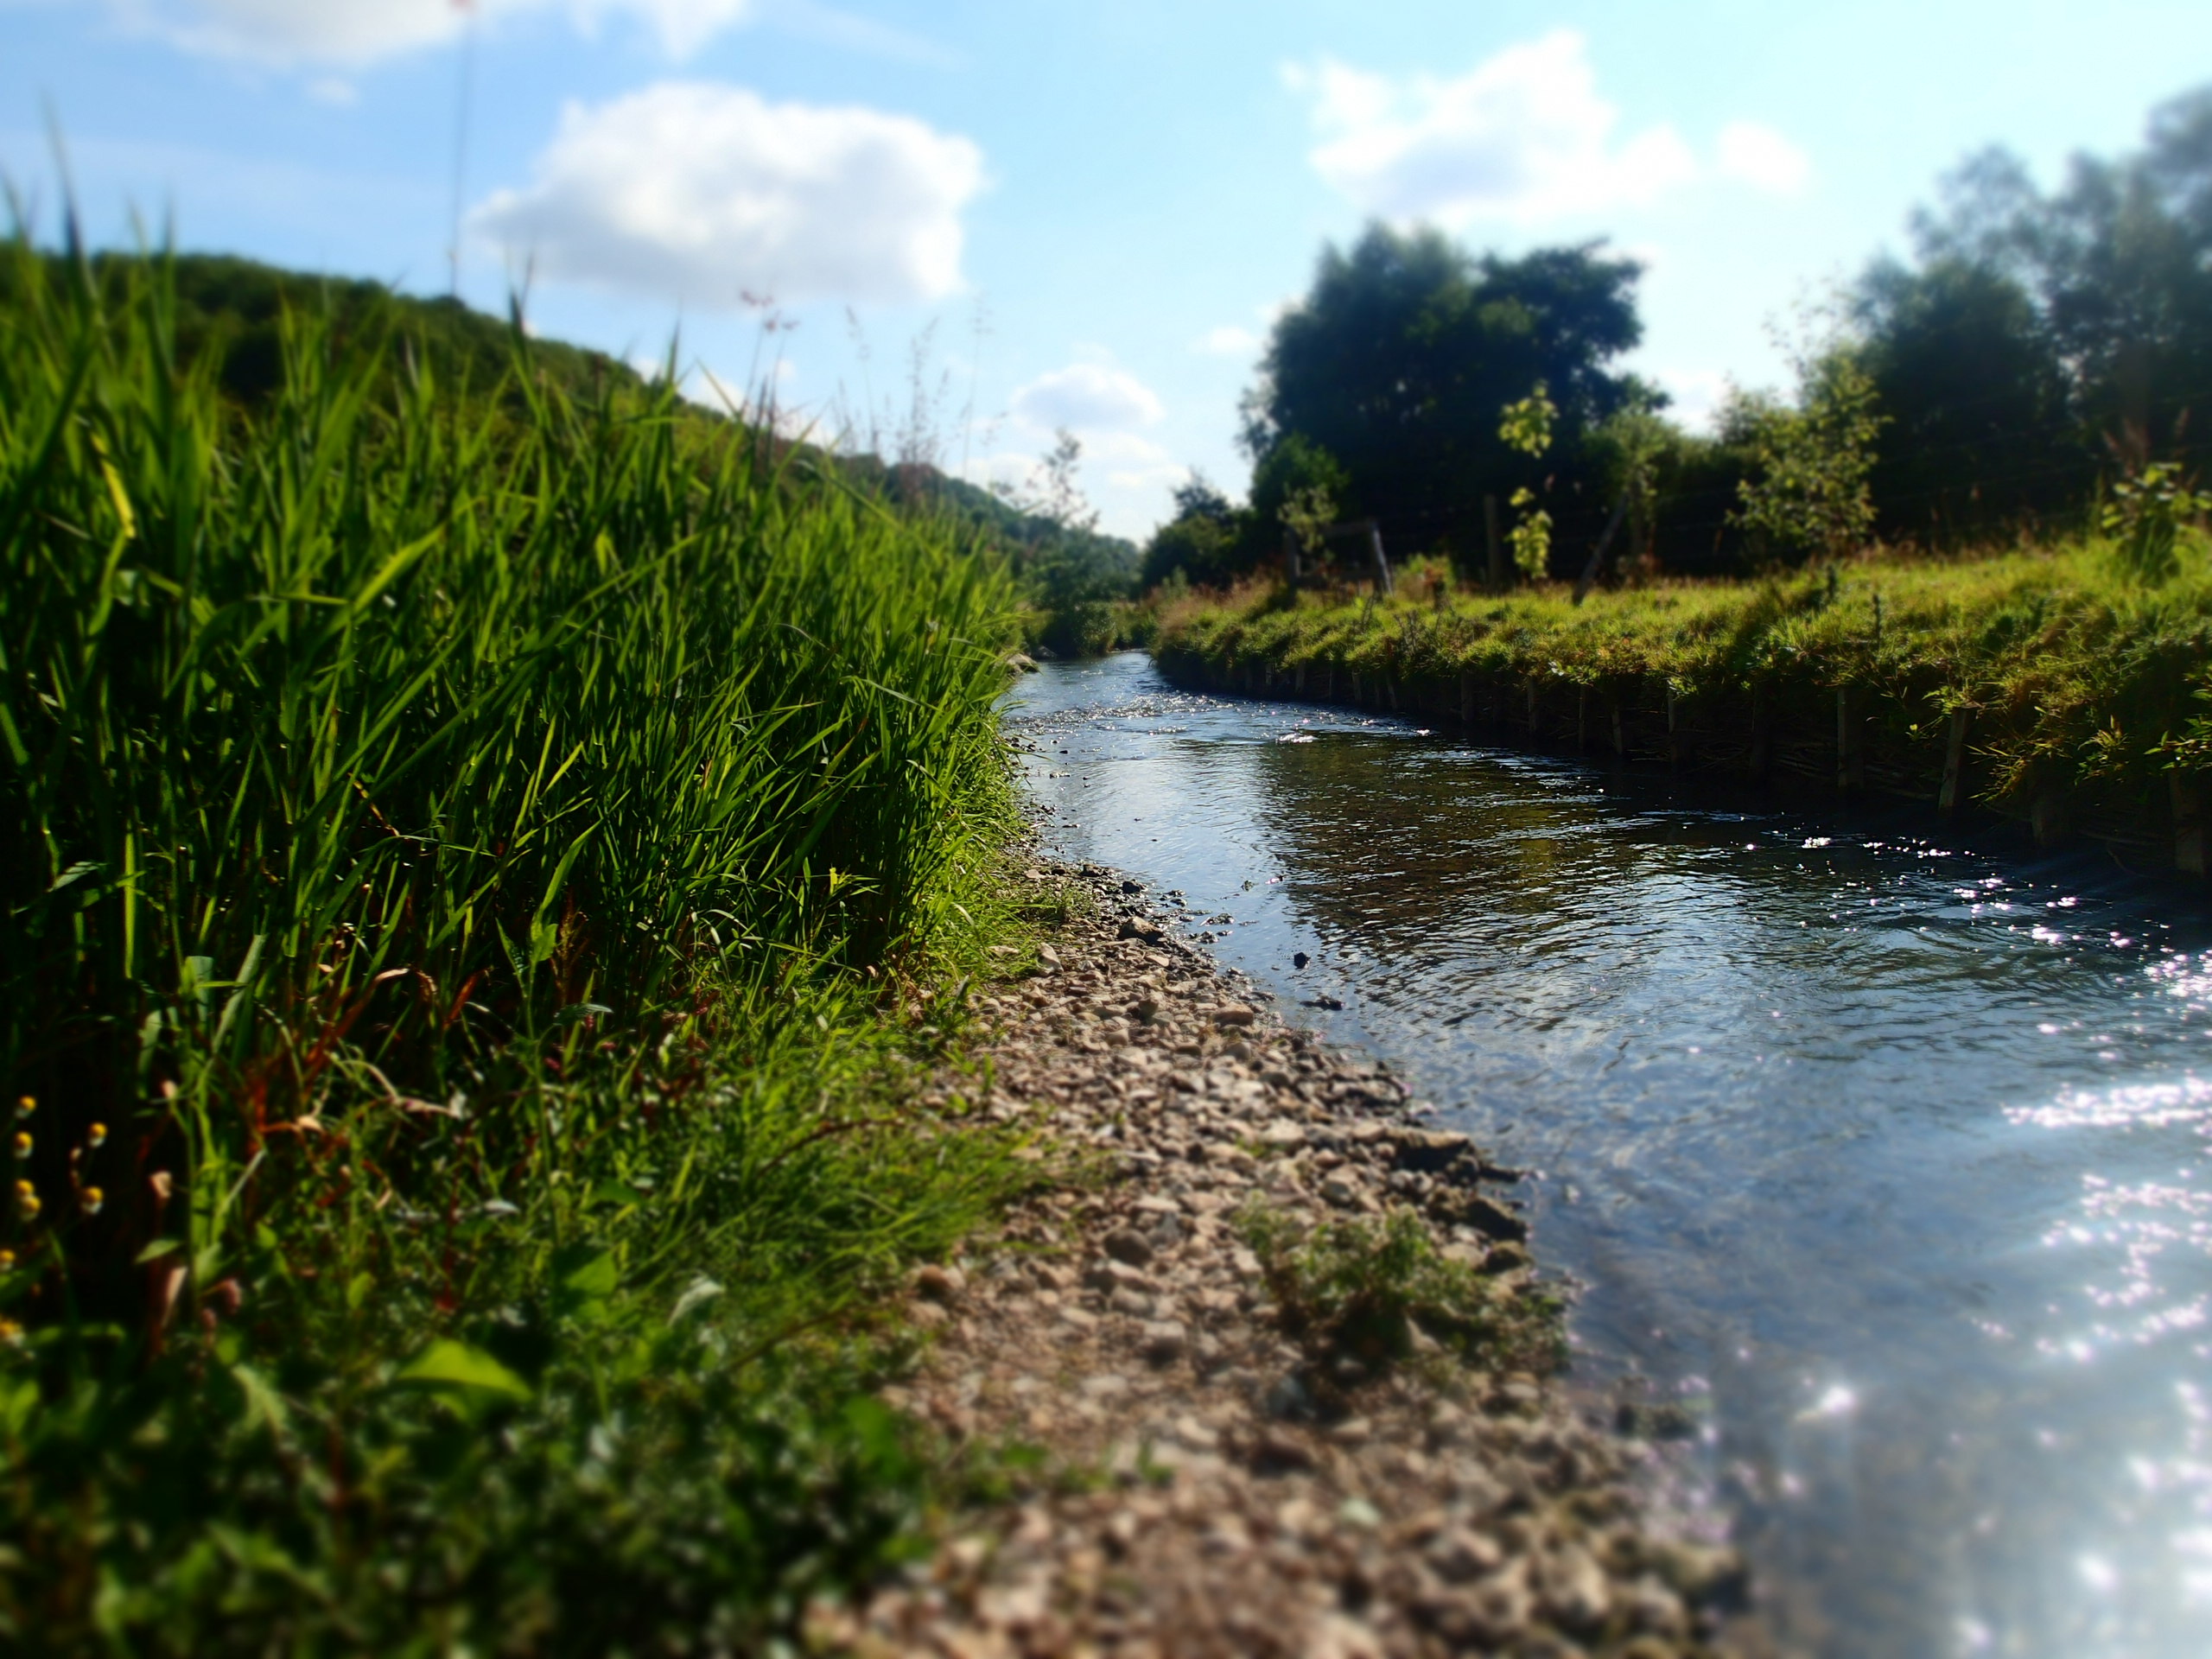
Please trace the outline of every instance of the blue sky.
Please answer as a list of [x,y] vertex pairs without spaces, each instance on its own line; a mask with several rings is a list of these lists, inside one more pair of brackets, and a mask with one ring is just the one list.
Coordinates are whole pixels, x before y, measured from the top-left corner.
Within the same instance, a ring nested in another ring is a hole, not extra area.
[[179,242],[442,292],[448,283],[460,89],[470,86],[461,195],[462,292],[493,310],[527,270],[536,328],[636,357],[659,357],[677,327],[693,396],[772,378],[784,417],[865,441],[906,430],[919,358],[926,429],[945,465],[1017,480],[1065,423],[1085,442],[1084,484],[1113,531],[1142,536],[1190,467],[1241,488],[1234,413],[1273,311],[1304,289],[1318,249],[1376,217],[1441,223],[1471,246],[1513,250],[1602,235],[1648,259],[1639,367],[1695,417],[1730,377],[1756,385],[1783,378],[1769,326],[1882,246],[1902,247],[1904,215],[1967,150],[2003,142],[2053,181],[2069,152],[2131,147],[2152,104],[2212,78],[2212,20],[2202,4],[1682,0],[1662,6],[1128,0],[1110,6],[1007,0],[479,0],[466,12],[449,0],[0,0],[0,168],[48,213],[57,199],[44,111],[59,118],[87,226],[101,240],[127,239],[130,209],[175,218]]

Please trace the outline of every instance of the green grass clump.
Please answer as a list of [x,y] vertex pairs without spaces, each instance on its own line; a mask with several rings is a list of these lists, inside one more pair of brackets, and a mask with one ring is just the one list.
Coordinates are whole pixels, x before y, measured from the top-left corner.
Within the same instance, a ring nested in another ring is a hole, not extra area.
[[1317,1379],[1326,1386],[1347,1361],[1369,1377],[1416,1358],[1419,1331],[1443,1354],[1484,1369],[1549,1374],[1566,1363],[1564,1306],[1554,1295],[1505,1282],[1441,1253],[1425,1222],[1411,1210],[1395,1208],[1379,1221],[1331,1220],[1312,1229],[1280,1211],[1253,1205],[1237,1217],[1237,1232],[1258,1259],[1280,1326],[1315,1362]]
[[580,402],[516,339],[501,386],[451,385],[418,340],[287,314],[277,385],[245,404],[226,394],[214,354],[180,352],[173,282],[159,259],[92,272],[15,240],[0,295],[0,1064],[10,1110],[0,1256],[0,1634],[60,1652],[737,1652],[791,1625],[805,1595],[863,1581],[897,1557],[938,1486],[922,1442],[866,1398],[885,1353],[866,1316],[909,1262],[950,1249],[1017,1179],[1008,1147],[907,1104],[912,1070],[942,1051],[958,996],[923,993],[980,968],[1017,918],[1000,867],[1014,809],[995,724],[1013,600],[1004,571],[941,521],[895,516],[765,435],[693,416],[669,391],[611,379]]
[[1836,568],[1745,582],[1666,582],[1592,595],[1580,607],[1556,584],[1493,598],[1430,586],[1417,567],[1389,601],[1284,591],[1265,583],[1171,607],[1160,623],[1162,657],[1442,682],[1466,674],[1618,696],[1658,681],[1684,697],[1736,696],[1761,687],[1787,695],[1862,687],[1895,724],[1900,741],[1922,738],[1940,760],[1940,717],[1956,707],[1972,709],[1986,797],[2011,801],[2037,787],[2091,781],[2145,787],[2171,768],[2212,762],[2212,544],[2190,531],[2173,580],[2150,585],[2132,577],[2107,541],[2023,548],[1971,559],[1866,558]]

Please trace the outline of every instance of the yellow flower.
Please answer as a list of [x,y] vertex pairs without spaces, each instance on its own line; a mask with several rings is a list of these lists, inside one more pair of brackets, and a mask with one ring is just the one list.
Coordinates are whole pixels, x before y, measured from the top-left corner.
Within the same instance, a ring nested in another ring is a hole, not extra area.
[[107,1130],[105,1124],[97,1122],[91,1125],[87,1137],[87,1146],[91,1148],[96,1149],[103,1145],[107,1136]]
[[18,1160],[28,1159],[31,1154],[35,1141],[28,1131],[18,1131],[14,1141],[15,1155]]
[[22,1328],[20,1324],[3,1317],[0,1317],[0,1344],[13,1346],[20,1343],[22,1334]]
[[80,1200],[84,1212],[88,1215],[98,1215],[104,1202],[104,1193],[99,1186],[86,1186],[82,1191]]
[[19,1214],[24,1221],[35,1220],[40,1212],[41,1205],[32,1183],[25,1179],[16,1181],[16,1192]]
[[28,1117],[35,1110],[36,1102],[33,1096],[26,1094],[19,1097],[16,1108],[16,1116],[20,1118]]
[[10,1271],[15,1267],[16,1259],[14,1252],[10,1249],[0,1249],[0,1273]]

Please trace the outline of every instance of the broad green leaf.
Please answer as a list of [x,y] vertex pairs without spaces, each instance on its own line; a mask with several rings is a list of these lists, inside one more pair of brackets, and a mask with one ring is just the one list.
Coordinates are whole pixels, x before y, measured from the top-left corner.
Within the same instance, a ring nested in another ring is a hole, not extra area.
[[524,1380],[488,1353],[449,1338],[436,1339],[397,1373],[393,1381],[397,1385],[435,1389],[477,1390],[527,1401],[531,1392]]

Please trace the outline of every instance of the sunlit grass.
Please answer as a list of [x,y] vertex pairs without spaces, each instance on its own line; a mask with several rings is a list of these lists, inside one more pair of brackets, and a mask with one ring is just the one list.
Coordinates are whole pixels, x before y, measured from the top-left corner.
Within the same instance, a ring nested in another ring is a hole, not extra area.
[[2212,551],[2201,535],[2190,538],[2177,578],[2150,588],[2128,578],[2107,544],[2096,541],[2023,548],[1966,559],[1872,558],[1825,569],[1750,582],[1664,582],[1592,595],[1580,607],[1560,585],[1497,597],[1431,589],[1417,567],[1390,600],[1283,591],[1262,582],[1228,595],[1196,595],[1166,611],[1160,626],[1162,652],[1295,671],[1301,665],[1407,679],[1477,677],[1622,692],[1657,680],[1684,696],[1859,687],[1900,728],[1924,726],[1931,743],[1942,715],[1960,706],[1974,711],[1976,748],[1989,760],[1987,793],[2000,799],[2036,785],[2100,779],[2145,785],[2174,765],[2199,766],[2209,753],[2204,694],[2212,683]]

